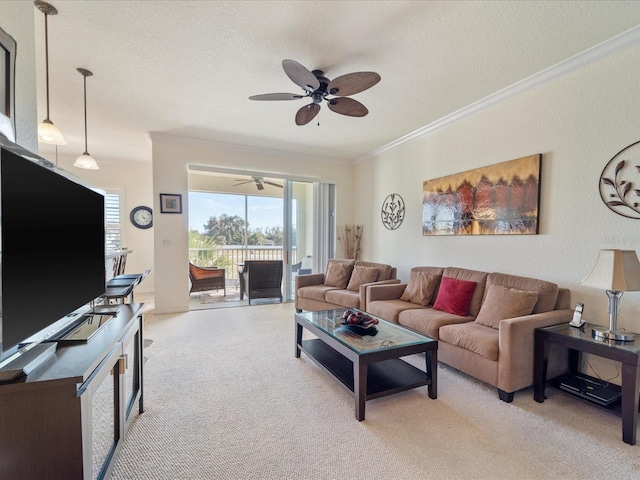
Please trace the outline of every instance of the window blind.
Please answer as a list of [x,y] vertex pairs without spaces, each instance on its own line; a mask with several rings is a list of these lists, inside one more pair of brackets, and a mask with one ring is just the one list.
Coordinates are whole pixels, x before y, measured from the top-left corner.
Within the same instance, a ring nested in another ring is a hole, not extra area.
[[113,250],[117,250],[121,248],[121,233],[120,210],[120,195],[116,193],[107,193],[105,196],[105,215],[106,229],[105,234],[107,251]]

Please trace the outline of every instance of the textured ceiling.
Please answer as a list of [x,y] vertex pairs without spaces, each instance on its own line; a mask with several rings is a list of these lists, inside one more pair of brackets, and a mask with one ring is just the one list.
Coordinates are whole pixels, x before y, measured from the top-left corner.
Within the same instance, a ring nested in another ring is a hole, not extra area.
[[[640,23],[640,3],[608,1],[348,1],[50,1],[60,13],[49,18],[50,94],[51,119],[63,132],[69,145],[59,147],[59,155],[78,156],[84,149],[82,77],[75,68],[87,68],[95,74],[87,80],[89,151],[100,162],[151,161],[151,146],[148,131],[348,160],[356,159],[514,83],[566,59]],[[287,57],[311,69],[322,69],[329,78],[357,71],[377,71],[383,78],[378,85],[353,97],[367,106],[370,114],[362,118],[345,117],[323,107],[318,120],[301,127],[294,125],[295,112],[309,100],[258,102],[247,100],[250,95],[277,92],[301,93],[284,72],[280,63]],[[45,118],[44,17],[34,6],[38,87],[38,120]],[[40,152],[46,156],[54,151],[52,147],[40,143]]]

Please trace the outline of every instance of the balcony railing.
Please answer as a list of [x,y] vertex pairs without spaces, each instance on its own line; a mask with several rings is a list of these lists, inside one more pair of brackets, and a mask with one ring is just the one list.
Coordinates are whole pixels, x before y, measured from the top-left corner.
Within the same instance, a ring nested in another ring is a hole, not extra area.
[[245,260],[283,260],[283,246],[222,246],[213,248],[189,248],[189,258],[192,263],[199,266],[213,266],[225,269],[226,280],[232,285],[237,284],[238,276],[238,265],[244,263]]

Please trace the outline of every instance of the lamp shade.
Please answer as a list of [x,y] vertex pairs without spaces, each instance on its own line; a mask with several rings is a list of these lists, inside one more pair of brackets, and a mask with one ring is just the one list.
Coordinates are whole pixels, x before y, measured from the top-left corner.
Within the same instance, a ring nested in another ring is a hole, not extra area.
[[60,130],[49,120],[45,120],[38,125],[38,140],[43,143],[55,145],[66,145],[67,143],[64,138]]
[[600,251],[597,261],[591,272],[582,280],[581,284],[587,286],[614,291],[640,291],[640,262],[634,250],[607,250]]
[[94,158],[86,152],[77,158],[74,164],[74,167],[93,170],[97,170],[100,168]]

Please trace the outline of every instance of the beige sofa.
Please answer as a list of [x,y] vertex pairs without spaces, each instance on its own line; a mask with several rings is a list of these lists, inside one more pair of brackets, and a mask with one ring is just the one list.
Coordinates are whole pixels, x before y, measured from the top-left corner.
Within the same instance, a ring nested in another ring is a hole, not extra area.
[[386,264],[344,259],[329,259],[325,273],[298,275],[295,280],[295,307],[298,312],[303,310],[312,311],[318,311],[345,307],[350,308],[365,308],[367,287],[374,284],[388,284],[401,282],[396,277],[396,268]]
[[[367,287],[366,311],[381,318],[397,323],[439,340],[438,360],[497,388],[501,400],[512,402],[515,391],[533,385],[534,329],[571,321],[572,313],[570,306],[570,292],[550,282],[531,278],[497,273],[490,273],[454,267],[414,267],[408,283]],[[567,371],[566,350],[558,348],[550,352],[549,378]],[[465,297],[467,311],[451,313],[460,297]],[[460,294],[450,285],[470,286],[475,281],[475,286]],[[441,287],[446,283],[446,293]],[[453,306],[445,304],[447,299]]]

